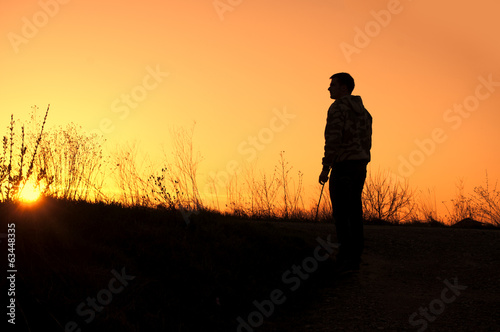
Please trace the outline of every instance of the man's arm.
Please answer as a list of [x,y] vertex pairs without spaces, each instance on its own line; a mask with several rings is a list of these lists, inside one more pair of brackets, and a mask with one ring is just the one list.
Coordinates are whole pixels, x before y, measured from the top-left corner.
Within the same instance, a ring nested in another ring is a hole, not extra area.
[[319,183],[322,185],[328,181],[329,172],[338,152],[338,150],[342,141],[342,131],[345,120],[345,112],[341,110],[338,103],[333,103],[328,110],[327,122],[324,135],[325,137],[324,156],[322,159],[323,168],[319,178]]

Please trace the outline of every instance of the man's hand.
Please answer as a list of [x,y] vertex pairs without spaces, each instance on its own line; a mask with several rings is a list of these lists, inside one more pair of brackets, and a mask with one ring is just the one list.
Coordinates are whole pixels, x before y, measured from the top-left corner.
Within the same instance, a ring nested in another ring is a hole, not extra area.
[[328,181],[329,177],[330,169],[323,169],[319,177],[319,182],[322,186],[323,185]]

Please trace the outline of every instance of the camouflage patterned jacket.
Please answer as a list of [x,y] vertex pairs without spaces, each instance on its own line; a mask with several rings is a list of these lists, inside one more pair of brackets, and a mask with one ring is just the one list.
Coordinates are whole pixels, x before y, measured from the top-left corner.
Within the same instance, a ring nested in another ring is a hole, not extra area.
[[328,111],[327,122],[325,129],[325,140],[324,155],[322,162],[324,168],[332,167],[333,163],[349,160],[365,160],[369,162],[371,158],[370,151],[371,147],[372,125],[372,118],[369,112],[365,108],[360,96],[347,95],[338,99],[330,106]]

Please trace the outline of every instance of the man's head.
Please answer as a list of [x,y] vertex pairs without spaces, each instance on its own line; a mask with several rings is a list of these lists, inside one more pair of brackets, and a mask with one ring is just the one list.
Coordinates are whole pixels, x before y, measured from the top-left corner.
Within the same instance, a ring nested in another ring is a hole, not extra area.
[[329,88],[330,94],[331,99],[337,99],[347,95],[351,94],[353,90],[355,85],[354,80],[350,74],[341,72],[343,73],[337,73],[331,76],[331,83]]

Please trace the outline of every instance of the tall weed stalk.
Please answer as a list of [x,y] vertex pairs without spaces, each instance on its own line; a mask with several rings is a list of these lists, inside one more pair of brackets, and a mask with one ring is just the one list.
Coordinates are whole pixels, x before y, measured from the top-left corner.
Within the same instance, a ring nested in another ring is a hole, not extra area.
[[[3,137],[2,145],[3,151],[0,157],[0,199],[3,201],[13,201],[17,200],[24,187],[35,171],[36,165],[36,160],[39,147],[42,141],[45,126],[50,107],[49,103],[39,133],[33,133],[34,141],[26,141],[26,136],[31,137],[25,133],[25,126],[21,125],[20,144],[19,153],[15,154],[15,146],[20,143],[16,140],[15,125],[15,121],[12,113],[8,128],[9,134]],[[25,164],[27,156],[29,163]],[[41,178],[37,177],[37,184]],[[28,169],[25,171],[25,166]]]

